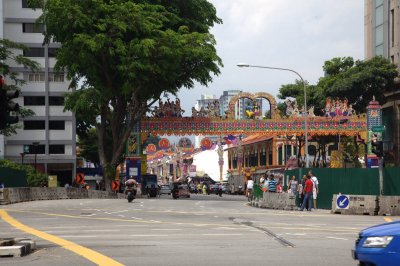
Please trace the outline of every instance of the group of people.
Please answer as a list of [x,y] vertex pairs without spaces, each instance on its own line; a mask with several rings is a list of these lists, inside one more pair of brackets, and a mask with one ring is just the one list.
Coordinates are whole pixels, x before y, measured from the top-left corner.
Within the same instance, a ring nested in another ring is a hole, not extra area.
[[303,176],[301,182],[298,182],[295,176],[292,176],[292,178],[289,182],[288,187],[288,192],[295,196],[299,195],[299,205],[300,209],[302,212],[305,208],[309,211],[311,211],[312,207],[315,209],[317,208],[317,197],[319,190],[318,185],[319,187],[319,182],[317,177],[309,170],[308,174]]

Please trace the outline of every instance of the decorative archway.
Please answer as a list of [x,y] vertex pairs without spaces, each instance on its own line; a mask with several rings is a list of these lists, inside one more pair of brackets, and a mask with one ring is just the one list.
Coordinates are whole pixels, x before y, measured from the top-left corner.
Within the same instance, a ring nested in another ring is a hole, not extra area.
[[265,99],[270,103],[270,106],[271,118],[276,118],[276,114],[277,104],[276,99],[270,94],[266,92],[250,93],[246,92],[242,92],[230,98],[229,106],[229,110],[226,116],[230,119],[234,119],[235,117],[234,113],[235,109],[236,102],[241,99],[245,98],[250,99],[253,101],[260,98]]

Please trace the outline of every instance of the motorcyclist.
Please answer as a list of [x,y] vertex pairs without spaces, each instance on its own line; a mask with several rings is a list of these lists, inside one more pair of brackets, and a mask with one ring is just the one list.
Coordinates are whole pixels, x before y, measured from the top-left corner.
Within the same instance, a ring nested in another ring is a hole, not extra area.
[[133,195],[136,196],[138,183],[137,182],[133,177],[134,176],[130,176],[128,180],[126,180],[125,184],[126,188],[125,193],[128,194],[130,190],[131,192],[132,190]]

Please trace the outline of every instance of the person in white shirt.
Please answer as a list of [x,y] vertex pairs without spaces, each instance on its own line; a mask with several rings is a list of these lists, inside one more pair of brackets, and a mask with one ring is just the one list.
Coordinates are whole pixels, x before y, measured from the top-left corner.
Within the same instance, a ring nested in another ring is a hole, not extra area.
[[253,188],[254,182],[250,177],[249,180],[247,182],[247,188],[248,190],[252,190]]
[[309,175],[311,175],[311,180],[313,183],[313,201],[314,209],[316,209],[316,204],[317,196],[319,189],[319,182],[317,177],[313,174],[311,170],[309,171]]

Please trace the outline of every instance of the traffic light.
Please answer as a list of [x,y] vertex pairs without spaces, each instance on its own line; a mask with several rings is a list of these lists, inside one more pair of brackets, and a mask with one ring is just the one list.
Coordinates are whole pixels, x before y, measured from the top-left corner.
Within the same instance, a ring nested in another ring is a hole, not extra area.
[[372,151],[377,157],[383,157],[383,141],[379,141],[375,139],[374,139],[371,141]]
[[18,123],[19,119],[18,116],[14,116],[10,115],[10,112],[17,111],[19,110],[19,106],[18,103],[13,102],[12,99],[20,97],[19,96],[19,91],[17,90],[8,90],[4,88],[4,80],[2,76],[0,76],[0,130],[4,129],[9,125],[13,124]]

